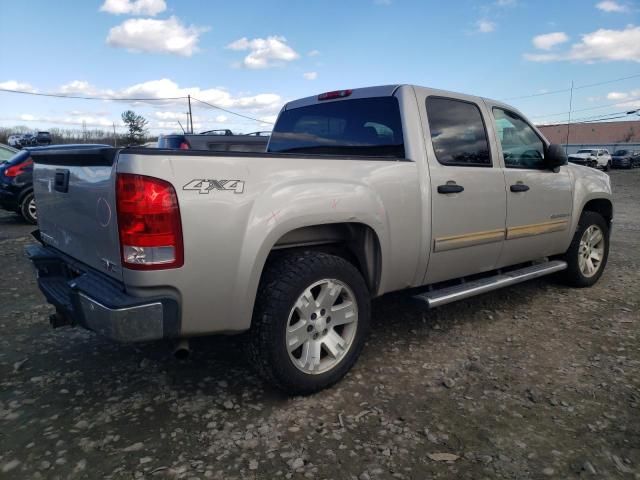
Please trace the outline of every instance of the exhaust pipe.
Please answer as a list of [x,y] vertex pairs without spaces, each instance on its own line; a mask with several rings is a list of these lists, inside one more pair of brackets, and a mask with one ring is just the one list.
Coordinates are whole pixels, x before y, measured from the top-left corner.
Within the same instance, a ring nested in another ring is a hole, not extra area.
[[174,348],[173,353],[174,357],[179,360],[185,360],[189,357],[191,352],[188,339],[180,339],[176,344]]

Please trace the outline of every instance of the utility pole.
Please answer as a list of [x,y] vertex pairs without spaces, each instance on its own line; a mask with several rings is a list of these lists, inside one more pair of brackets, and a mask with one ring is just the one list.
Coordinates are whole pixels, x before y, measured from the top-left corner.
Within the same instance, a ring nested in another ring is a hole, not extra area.
[[82,123],[83,135],[83,139],[84,143],[87,143],[87,137],[86,122],[84,119]]
[[190,94],[188,94],[188,104],[189,110],[190,128],[191,134],[195,133],[194,132],[193,127],[192,110],[191,107],[191,103]]
[[113,122],[113,137],[114,147],[117,147],[117,140],[116,131],[115,122]]
[[567,126],[567,136],[565,148],[565,154],[568,154],[568,148],[570,132],[571,115],[572,111],[572,104],[573,92],[574,84],[573,79],[571,83],[570,95],[569,110],[569,114]]

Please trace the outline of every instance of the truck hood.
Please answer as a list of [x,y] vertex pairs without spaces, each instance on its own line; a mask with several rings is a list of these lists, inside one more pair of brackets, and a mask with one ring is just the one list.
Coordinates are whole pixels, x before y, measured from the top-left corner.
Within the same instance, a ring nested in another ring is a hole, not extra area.
[[567,166],[569,169],[573,177],[577,180],[581,179],[591,184],[596,185],[601,189],[609,193],[611,192],[610,179],[609,175],[599,170],[589,167],[569,163]]

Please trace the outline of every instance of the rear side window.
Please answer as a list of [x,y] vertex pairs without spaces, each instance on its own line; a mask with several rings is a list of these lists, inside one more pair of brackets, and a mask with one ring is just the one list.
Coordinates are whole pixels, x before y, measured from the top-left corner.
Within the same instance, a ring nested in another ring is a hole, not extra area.
[[271,136],[268,148],[268,152],[391,157],[403,159],[405,155],[403,134],[398,100],[394,97],[375,97],[371,98],[343,100],[316,104],[284,111],[280,115]]
[[470,102],[440,97],[427,97],[426,106],[433,147],[437,158],[440,163],[446,165],[487,167],[492,165],[485,126],[478,106]]

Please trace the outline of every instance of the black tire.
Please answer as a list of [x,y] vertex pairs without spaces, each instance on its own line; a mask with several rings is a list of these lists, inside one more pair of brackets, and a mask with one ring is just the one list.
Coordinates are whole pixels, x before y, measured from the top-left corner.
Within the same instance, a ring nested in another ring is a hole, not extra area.
[[[568,268],[562,273],[563,280],[569,285],[580,288],[592,286],[598,281],[603,272],[607,262],[609,250],[609,228],[607,223],[601,215],[595,212],[588,211],[584,211],[580,218],[578,226],[569,248],[561,258],[567,262]],[[580,248],[581,240],[585,231],[592,226],[596,226],[602,231],[604,238],[604,250],[602,259],[595,273],[591,276],[586,276],[582,271],[579,264]]]
[[30,208],[31,202],[34,202],[34,206],[35,205],[33,192],[30,192],[24,196],[20,204],[19,211],[24,220],[31,224],[37,224],[37,213],[33,212],[33,208]]
[[604,166],[603,171],[608,172],[610,170],[611,166],[611,162],[609,162]]
[[[352,367],[361,353],[369,330],[370,314],[370,296],[364,280],[359,272],[352,264],[340,257],[313,251],[301,251],[274,256],[267,264],[260,283],[247,343],[249,360],[261,376],[278,388],[291,395],[304,395],[314,393],[330,386],[339,381]],[[354,296],[357,307],[357,322],[354,335],[350,345],[336,365],[322,373],[310,374],[301,370],[293,363],[286,345],[286,331],[290,321],[289,317],[294,305],[307,288],[324,279],[332,279],[340,281],[350,289]]]

